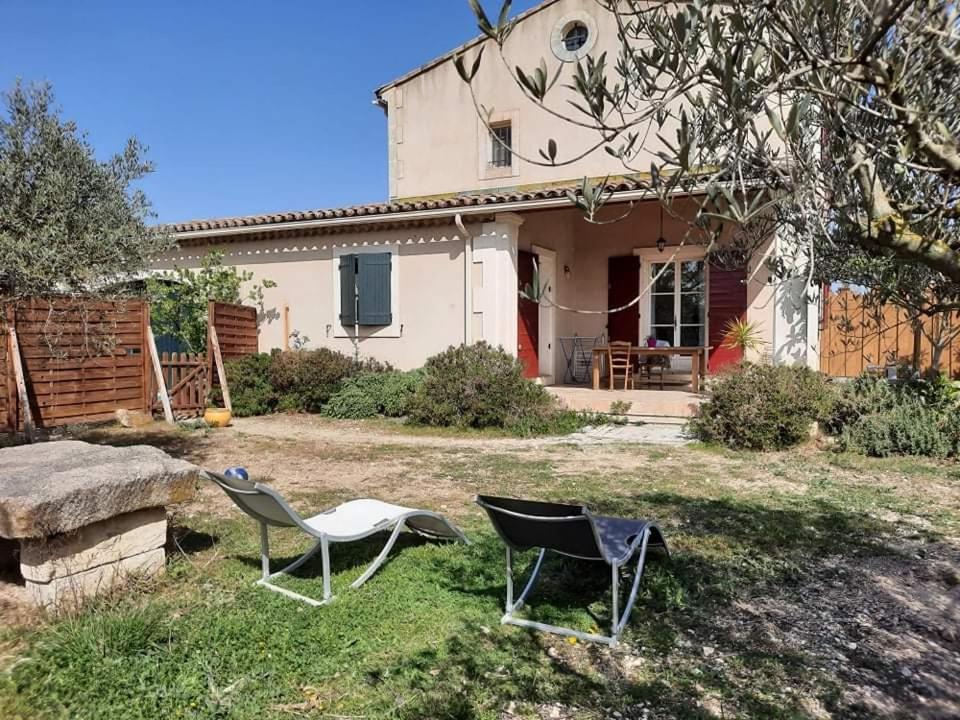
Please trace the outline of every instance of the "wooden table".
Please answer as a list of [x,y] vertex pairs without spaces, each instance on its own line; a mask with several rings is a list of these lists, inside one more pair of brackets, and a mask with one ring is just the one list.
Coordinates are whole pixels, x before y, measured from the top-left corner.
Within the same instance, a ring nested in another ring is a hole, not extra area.
[[[700,378],[705,375],[706,367],[706,354],[710,348],[701,346],[651,347],[645,346],[632,346],[630,351],[631,357],[643,358],[653,356],[687,356],[691,358],[692,385],[692,392],[699,393]],[[600,382],[600,366],[602,361],[607,355],[609,348],[606,344],[593,347],[592,378],[592,385],[594,390],[599,390]]]

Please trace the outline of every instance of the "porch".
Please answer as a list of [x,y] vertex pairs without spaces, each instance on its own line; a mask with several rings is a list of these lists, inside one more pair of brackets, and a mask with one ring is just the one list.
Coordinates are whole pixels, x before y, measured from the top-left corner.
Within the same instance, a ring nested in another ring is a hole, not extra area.
[[585,385],[555,385],[547,387],[548,392],[557,397],[564,406],[572,410],[617,414],[626,415],[639,420],[650,419],[660,423],[673,420],[680,422],[692,417],[700,403],[704,400],[704,396],[693,393],[686,389],[669,388],[662,390],[657,389],[609,390],[595,390]]
[[[689,417],[698,400],[702,382],[692,382],[692,376],[712,373],[741,359],[743,354],[726,346],[726,326],[733,320],[751,319],[764,333],[772,327],[763,316],[769,306],[764,296],[770,294],[764,272],[748,277],[747,268],[730,269],[710,265],[703,246],[688,237],[690,224],[661,211],[658,202],[640,203],[627,218],[609,225],[588,223],[577,209],[533,211],[518,216],[516,273],[520,295],[517,302],[517,353],[529,377],[558,388],[558,394],[578,409],[607,411],[618,398],[635,404],[638,415]],[[611,341],[628,341],[638,356],[636,364],[664,364],[664,391],[659,390],[660,373],[654,372],[654,384],[628,399],[604,389],[607,382],[597,383],[594,368],[604,373],[605,347]],[[691,200],[677,199],[672,212],[692,215],[697,209]],[[540,291],[539,303],[522,296],[533,285]]]

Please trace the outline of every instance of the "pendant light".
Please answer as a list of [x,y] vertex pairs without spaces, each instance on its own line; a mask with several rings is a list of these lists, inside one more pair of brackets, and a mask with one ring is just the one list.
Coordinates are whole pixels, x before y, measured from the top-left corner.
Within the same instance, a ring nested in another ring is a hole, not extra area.
[[663,206],[664,205],[660,204],[660,230],[658,239],[656,241],[656,246],[659,252],[663,253],[666,246],[666,240],[663,235]]

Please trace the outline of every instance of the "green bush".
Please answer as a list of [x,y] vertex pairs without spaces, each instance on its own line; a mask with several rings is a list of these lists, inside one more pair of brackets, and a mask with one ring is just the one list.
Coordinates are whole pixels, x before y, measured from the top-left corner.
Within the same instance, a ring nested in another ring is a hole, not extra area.
[[408,415],[411,401],[419,386],[423,381],[424,373],[421,369],[403,373],[398,372],[386,373],[380,395],[380,412],[387,417],[402,417]]
[[500,349],[481,342],[473,345],[453,347],[429,359],[424,368],[424,375],[409,403],[409,417],[412,422],[425,425],[467,428],[503,428],[520,435],[527,435],[571,432],[590,422],[594,417],[561,410],[556,401],[543,387],[524,378],[521,362]]
[[369,388],[365,388],[352,384],[347,384],[333,395],[323,408],[322,414],[329,417],[344,419],[362,419],[376,416],[379,412],[378,396],[370,392]]
[[231,395],[233,414],[239,417],[244,417],[268,414],[277,411],[279,396],[270,381],[270,374],[273,358],[268,354],[257,354],[247,356],[237,360],[226,362],[225,371]]
[[808,437],[812,422],[832,415],[837,393],[823,376],[805,367],[744,363],[715,379],[710,386],[710,398],[699,407],[698,415],[690,422],[690,430],[701,440],[720,443],[735,449],[769,450],[785,448],[799,443]]
[[912,402],[903,402],[888,412],[865,415],[842,430],[839,440],[839,448],[876,457],[887,457],[893,455],[911,455],[943,458],[957,453],[957,439],[955,429],[948,426],[960,422],[960,417]]
[[342,382],[357,371],[357,363],[352,359],[338,352],[325,348],[321,349],[279,353],[275,354],[270,368],[269,379],[272,386],[280,397],[278,409],[283,410],[319,413],[324,405],[340,388]]
[[347,419],[357,419],[382,415],[389,417],[401,417],[407,414],[409,402],[423,377],[421,371],[403,372],[391,371],[387,372],[366,372],[346,380],[340,390],[329,399],[323,410],[323,414],[332,417]]
[[945,457],[960,453],[960,408],[955,387],[949,380],[939,377],[892,382],[882,378],[863,376],[841,387],[835,410],[825,425],[827,430],[837,436],[839,449],[879,457],[906,455]]

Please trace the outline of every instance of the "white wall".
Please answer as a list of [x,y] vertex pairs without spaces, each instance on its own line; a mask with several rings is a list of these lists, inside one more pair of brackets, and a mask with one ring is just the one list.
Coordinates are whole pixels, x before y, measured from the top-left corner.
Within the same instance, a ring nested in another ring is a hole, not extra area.
[[[420,367],[426,358],[464,340],[464,241],[454,226],[414,229],[383,230],[337,235],[227,242],[210,246],[186,247],[154,262],[153,269],[170,269],[176,265],[197,268],[203,255],[214,248],[225,253],[224,263],[254,273],[253,284],[271,279],[277,286],[265,290],[265,313],[261,320],[260,349],[265,352],[285,345],[283,313],[289,307],[289,331],[296,330],[310,337],[309,348],[328,347],[350,355],[357,351],[363,356],[389,362],[401,370]],[[396,247],[399,266],[399,333],[395,336],[371,336],[373,329],[362,328],[359,340],[337,336],[337,311],[334,298],[334,285],[337,268],[333,258],[335,248],[355,249],[365,247]]]

